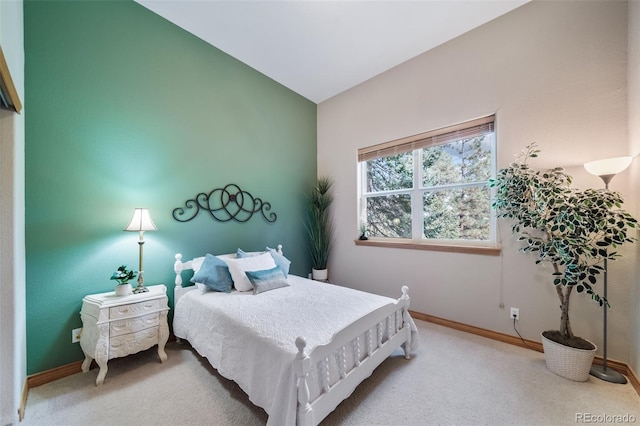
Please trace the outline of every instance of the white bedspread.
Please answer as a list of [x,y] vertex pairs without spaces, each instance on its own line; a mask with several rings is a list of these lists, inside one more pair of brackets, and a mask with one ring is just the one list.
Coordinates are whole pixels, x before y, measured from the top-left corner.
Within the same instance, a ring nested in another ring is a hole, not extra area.
[[221,375],[235,381],[245,392],[254,404],[263,408],[269,415],[268,425],[295,425],[297,404],[296,379],[292,364],[296,352],[295,339],[302,335],[307,341],[307,353],[315,346],[329,342],[334,334],[365,314],[387,304],[394,303],[394,299],[333,285],[320,283],[289,274],[290,286],[258,294],[235,292],[229,294],[212,292],[202,293],[196,290],[188,292],[177,303],[173,322],[174,332],[177,337],[187,339],[200,355],[204,356]]

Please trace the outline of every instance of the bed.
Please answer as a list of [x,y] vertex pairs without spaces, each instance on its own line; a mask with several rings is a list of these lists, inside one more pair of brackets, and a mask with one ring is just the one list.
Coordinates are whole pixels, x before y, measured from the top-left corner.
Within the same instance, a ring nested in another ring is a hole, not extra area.
[[[254,404],[264,409],[268,415],[268,425],[316,425],[330,413],[397,348],[401,347],[407,360],[418,343],[416,326],[409,314],[408,288],[403,286],[398,300],[335,285],[314,281],[288,273],[290,263],[279,246],[276,250],[268,248],[265,252],[246,253],[239,249],[237,253],[214,256],[210,254],[183,262],[181,254],[175,254],[175,274],[173,331],[177,338],[184,339],[223,376],[236,382]],[[182,287],[182,271],[194,269],[193,285]],[[233,283],[229,289],[227,272]]]

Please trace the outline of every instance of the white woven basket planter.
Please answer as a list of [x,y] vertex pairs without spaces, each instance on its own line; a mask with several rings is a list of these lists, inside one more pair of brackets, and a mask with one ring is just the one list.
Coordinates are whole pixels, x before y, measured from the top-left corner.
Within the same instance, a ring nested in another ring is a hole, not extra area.
[[546,338],[541,333],[541,336],[547,369],[562,377],[575,381],[587,381],[593,361],[597,349],[594,344],[594,350],[587,350],[574,348],[562,345]]

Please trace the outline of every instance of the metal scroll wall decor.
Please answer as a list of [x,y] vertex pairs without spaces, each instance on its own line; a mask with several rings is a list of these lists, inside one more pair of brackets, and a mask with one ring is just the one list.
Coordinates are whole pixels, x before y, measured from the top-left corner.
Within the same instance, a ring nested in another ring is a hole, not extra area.
[[227,222],[233,220],[237,222],[247,222],[254,214],[259,212],[267,222],[276,222],[277,216],[274,212],[270,212],[272,205],[268,202],[263,202],[261,198],[254,197],[248,192],[243,190],[238,186],[234,184],[229,184],[224,187],[214,189],[208,193],[203,192],[196,195],[195,199],[190,199],[185,202],[185,207],[178,207],[173,210],[173,218],[180,222],[187,222],[195,218],[201,210],[208,211],[215,220],[223,222]]

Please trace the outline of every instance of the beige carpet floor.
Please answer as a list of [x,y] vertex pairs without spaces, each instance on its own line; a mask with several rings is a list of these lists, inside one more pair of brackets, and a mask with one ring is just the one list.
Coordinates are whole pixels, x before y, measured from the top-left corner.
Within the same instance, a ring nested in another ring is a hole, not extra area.
[[[387,360],[323,421],[322,425],[540,425],[611,424],[625,416],[634,423],[640,423],[640,398],[630,384],[613,384],[591,377],[587,382],[577,383],[558,377],[546,369],[542,354],[417,320],[422,344],[410,360],[405,360],[399,350]],[[168,361],[161,364],[154,349],[124,358],[111,360],[104,385],[95,387],[96,370],[76,374],[30,390],[23,426],[126,425],[265,425],[267,417],[263,410],[254,406],[236,384],[222,377],[187,345],[174,342],[167,345]]]

